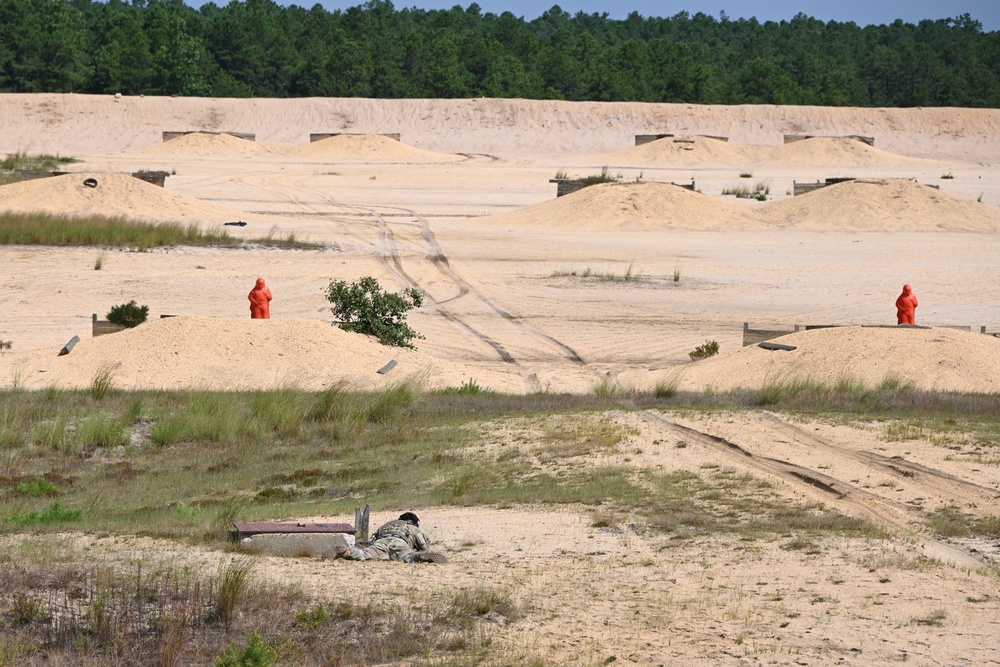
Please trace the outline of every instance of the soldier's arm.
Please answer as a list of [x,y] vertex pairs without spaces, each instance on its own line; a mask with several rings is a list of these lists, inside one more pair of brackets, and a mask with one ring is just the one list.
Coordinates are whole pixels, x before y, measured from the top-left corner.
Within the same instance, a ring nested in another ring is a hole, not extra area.
[[414,528],[414,548],[418,551],[424,551],[430,549],[430,541],[420,528]]

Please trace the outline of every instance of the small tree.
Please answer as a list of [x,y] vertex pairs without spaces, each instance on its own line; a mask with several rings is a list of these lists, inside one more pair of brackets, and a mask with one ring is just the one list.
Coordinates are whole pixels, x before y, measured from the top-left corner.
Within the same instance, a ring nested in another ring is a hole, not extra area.
[[373,277],[364,277],[360,281],[349,284],[345,281],[331,281],[326,291],[327,299],[334,304],[332,311],[341,329],[374,336],[384,345],[414,348],[410,341],[415,338],[424,338],[406,324],[406,312],[422,304],[422,294],[413,288],[405,289],[402,294],[395,294],[384,291]]
[[148,306],[138,306],[135,300],[132,300],[125,304],[120,304],[111,308],[106,317],[109,322],[128,328],[132,328],[146,321],[149,310]]

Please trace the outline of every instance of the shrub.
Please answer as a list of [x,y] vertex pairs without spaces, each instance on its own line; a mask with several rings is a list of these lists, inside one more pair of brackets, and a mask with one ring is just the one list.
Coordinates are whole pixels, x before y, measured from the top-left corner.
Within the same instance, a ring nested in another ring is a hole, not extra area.
[[422,293],[409,287],[400,294],[385,292],[373,277],[364,277],[360,281],[349,284],[344,281],[331,281],[326,292],[327,299],[335,305],[331,310],[338,320],[337,324],[341,329],[374,336],[384,345],[414,348],[411,339],[424,337],[406,325],[406,312],[422,304]]
[[60,489],[54,484],[44,479],[37,479],[20,483],[17,490],[19,495],[30,497],[52,496],[60,494]]
[[229,648],[215,663],[216,667],[269,667],[277,662],[278,654],[276,648],[255,632],[249,637],[246,645],[243,649],[239,649],[234,642],[231,642]]
[[706,341],[703,345],[699,346],[693,351],[688,354],[692,361],[703,359],[716,355],[719,351],[719,346],[718,342],[713,340],[714,341]]
[[0,340],[0,352],[11,349],[12,343],[12,341],[10,341]]
[[146,321],[149,311],[148,306],[138,306],[134,300],[124,304],[120,304],[111,308],[106,317],[109,322],[128,328],[133,328]]
[[63,508],[60,502],[56,501],[49,505],[40,512],[29,512],[11,516],[9,520],[11,524],[20,527],[25,527],[34,525],[64,522],[77,522],[82,520],[83,510],[75,510]]

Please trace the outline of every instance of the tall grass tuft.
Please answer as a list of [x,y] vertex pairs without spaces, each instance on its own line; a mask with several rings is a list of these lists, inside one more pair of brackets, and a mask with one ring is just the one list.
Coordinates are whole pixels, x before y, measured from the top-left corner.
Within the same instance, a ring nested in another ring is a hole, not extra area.
[[877,387],[877,391],[884,392],[902,394],[907,394],[913,392],[915,387],[913,381],[905,379],[897,375],[891,374],[884,376]]
[[217,593],[214,611],[215,617],[222,622],[228,629],[252,580],[252,574],[257,563],[251,558],[247,557],[238,557],[220,566],[217,579]]
[[803,394],[807,394],[818,397],[825,389],[824,385],[820,382],[811,378],[793,378],[783,380],[767,381],[760,389],[758,393],[758,400],[760,405],[772,405],[798,397]]
[[654,387],[654,396],[661,399],[668,398],[675,398],[679,393],[680,378],[676,375],[666,379],[657,380]]
[[389,387],[376,394],[373,401],[368,406],[366,412],[366,421],[370,423],[385,423],[399,415],[410,405],[416,397],[416,389],[408,383],[404,382]]
[[616,398],[633,393],[630,389],[624,386],[616,379],[606,376],[596,381],[592,387],[594,395],[601,398]]
[[114,366],[110,365],[104,365],[96,371],[92,379],[90,389],[91,396],[96,400],[100,400],[106,397],[112,388],[115,375]]

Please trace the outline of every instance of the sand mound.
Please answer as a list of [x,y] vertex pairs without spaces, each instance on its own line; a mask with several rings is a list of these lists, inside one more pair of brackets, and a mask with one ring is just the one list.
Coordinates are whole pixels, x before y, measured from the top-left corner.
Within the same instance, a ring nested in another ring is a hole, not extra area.
[[[86,388],[101,369],[111,369],[116,387],[126,389],[162,389],[175,390],[193,388],[217,390],[259,389],[292,386],[316,391],[343,382],[356,390],[371,390],[412,377],[432,387],[457,386],[466,380],[460,368],[450,364],[448,370],[455,376],[446,376],[435,361],[414,350],[383,346],[371,337],[343,331],[325,320],[260,320],[185,316],[152,320],[136,328],[81,341],[69,355],[57,356],[51,352],[33,354],[17,361],[27,388],[49,387]],[[399,364],[384,376],[375,372],[393,359]]]
[[573,193],[516,212],[494,216],[491,220],[497,224],[557,230],[616,230],[632,231],[661,229],[720,230],[740,230],[761,228],[754,211],[746,207],[712,198],[677,186],[660,183],[606,183],[588,187]]
[[283,152],[290,156],[312,159],[319,159],[400,162],[448,162],[460,160],[460,156],[421,150],[384,135],[353,135],[341,134],[305,144],[295,145]]
[[132,154],[154,156],[198,156],[255,157],[271,155],[276,155],[277,151],[264,144],[223,133],[192,132],[169,140],[159,144],[133,151]]
[[723,391],[740,387],[757,389],[769,383],[795,379],[809,379],[833,386],[841,378],[857,379],[873,388],[890,376],[912,383],[917,389],[982,393],[1000,392],[1000,339],[992,336],[944,328],[921,329],[850,326],[803,331],[778,338],[772,342],[796,346],[794,351],[771,351],[755,346],[695,363],[685,368],[681,377],[681,388],[700,392],[709,386]]
[[813,231],[906,231],[919,232],[938,231],[993,232],[1000,230],[1000,210],[987,205],[959,198],[931,187],[903,179],[860,179],[833,185],[805,194],[768,205],[760,211],[763,219],[772,224]]
[[821,166],[826,167],[862,167],[912,165],[935,165],[940,163],[928,160],[897,155],[852,139],[827,137],[817,137],[780,145],[761,145],[737,144],[707,137],[692,136],[688,137],[668,137],[646,144],[600,157],[611,164],[696,166],[789,167]]
[[646,164],[665,164],[686,166],[693,165],[715,165],[732,166],[745,165],[758,159],[758,152],[771,147],[733,144],[721,140],[698,136],[678,137],[664,138],[632,148],[604,155],[602,159],[611,164],[641,165]]
[[856,167],[877,166],[894,167],[912,165],[921,165],[928,166],[940,163],[934,161],[903,156],[878,149],[860,141],[845,138],[815,137],[774,147],[762,147],[758,160],[767,162],[769,166],[791,166]]
[[[179,195],[126,174],[116,173],[93,173],[81,172],[53,177],[20,182],[0,187],[0,210],[23,213],[36,212],[77,217],[98,215],[156,222],[215,223],[249,219],[247,214],[204,202],[194,198]],[[90,177],[98,182],[96,189],[83,184]]]

